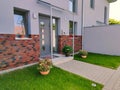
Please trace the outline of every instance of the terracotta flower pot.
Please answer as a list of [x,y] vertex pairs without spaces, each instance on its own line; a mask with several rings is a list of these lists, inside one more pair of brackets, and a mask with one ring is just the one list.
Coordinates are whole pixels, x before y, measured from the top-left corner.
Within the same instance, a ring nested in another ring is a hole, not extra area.
[[84,55],[80,56],[83,58],[87,58],[87,56],[82,56]]
[[40,74],[43,75],[48,75],[50,71],[50,70],[46,71],[40,71]]

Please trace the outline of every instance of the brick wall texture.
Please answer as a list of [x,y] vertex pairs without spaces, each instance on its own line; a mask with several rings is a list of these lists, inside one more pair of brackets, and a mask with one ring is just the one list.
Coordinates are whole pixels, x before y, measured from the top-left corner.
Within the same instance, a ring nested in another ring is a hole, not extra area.
[[[59,47],[59,53],[62,53],[62,49],[65,45],[69,45],[69,46],[73,47],[73,36],[71,35],[62,35],[60,36],[59,37],[58,43]],[[82,50],[82,36],[79,36],[75,35],[74,38],[74,51],[76,52],[80,50],[81,48]]]
[[33,39],[27,40],[15,40],[15,35],[7,34],[0,34],[0,70],[4,70],[6,69],[13,68],[24,65],[36,62],[40,59],[39,58],[40,54],[39,35],[31,35],[31,38]]
[[[17,67],[36,62],[38,62],[40,55],[40,36],[38,35],[30,35],[31,39],[29,40],[19,40],[15,39],[15,35],[13,34],[0,34],[0,71],[3,70],[4,70]],[[62,53],[62,47],[63,49],[64,45],[67,45],[72,46],[73,42],[73,36],[63,35],[59,36],[58,46],[59,52],[60,53]],[[82,36],[75,36],[74,39],[75,48],[75,52],[81,49],[82,40]]]

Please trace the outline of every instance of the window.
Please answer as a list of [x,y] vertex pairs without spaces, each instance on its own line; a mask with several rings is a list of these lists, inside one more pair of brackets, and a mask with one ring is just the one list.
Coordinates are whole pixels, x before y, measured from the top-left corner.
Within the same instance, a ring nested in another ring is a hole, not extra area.
[[93,10],[95,7],[95,0],[90,0],[90,6]]
[[16,37],[20,38],[21,37],[27,37],[28,35],[28,12],[26,11],[18,10],[14,10],[14,26]]
[[72,35],[73,35],[73,27],[74,29],[74,34],[76,34],[77,28],[77,22],[72,23],[74,22],[73,21],[69,21],[69,34]]
[[76,0],[69,0],[69,11],[74,12],[76,12],[77,7],[76,2]]
[[104,7],[104,22],[106,25],[107,21],[107,7]]

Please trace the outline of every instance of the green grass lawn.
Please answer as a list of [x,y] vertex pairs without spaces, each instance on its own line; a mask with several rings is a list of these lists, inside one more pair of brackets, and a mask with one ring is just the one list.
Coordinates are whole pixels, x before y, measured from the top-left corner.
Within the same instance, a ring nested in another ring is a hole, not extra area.
[[55,67],[51,69],[51,71],[49,75],[45,76],[40,75],[36,69],[36,65],[34,66],[28,67],[24,69],[14,71],[6,74],[0,75],[0,90],[102,90],[102,88],[103,86],[99,84],[98,83],[96,87],[91,86],[91,85],[93,82],[84,78],[81,77],[65,71]]
[[80,58],[80,56],[78,54],[74,55],[74,59],[77,60],[89,63],[98,65],[113,69],[117,69],[120,65],[120,56],[116,56],[108,55],[101,54],[89,53],[87,58],[86,59]]

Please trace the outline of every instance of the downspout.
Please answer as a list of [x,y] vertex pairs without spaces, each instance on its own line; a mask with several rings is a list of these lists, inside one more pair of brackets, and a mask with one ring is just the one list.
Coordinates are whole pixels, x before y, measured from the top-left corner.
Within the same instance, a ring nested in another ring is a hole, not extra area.
[[82,0],[82,4],[81,13],[81,29],[82,41],[82,49],[84,49],[84,0]]
[[53,59],[53,38],[52,40],[53,36],[53,31],[52,22],[53,24],[52,19],[52,14],[53,16],[52,11],[53,7],[51,5],[50,8],[50,24],[51,36],[51,59]]
[[74,38],[75,34],[74,36],[75,31],[74,33],[75,29],[74,18],[74,12],[73,15],[73,59],[74,57]]

